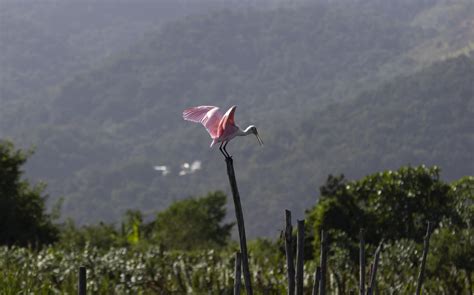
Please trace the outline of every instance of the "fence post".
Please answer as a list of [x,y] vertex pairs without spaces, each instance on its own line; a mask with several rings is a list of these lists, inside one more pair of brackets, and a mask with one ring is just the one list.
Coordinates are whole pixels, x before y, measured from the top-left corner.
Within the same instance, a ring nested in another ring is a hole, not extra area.
[[427,225],[427,230],[426,234],[424,238],[424,245],[421,265],[417,283],[416,294],[419,295],[421,294],[422,287],[424,276],[425,267],[427,254],[428,254],[430,237],[431,235],[431,224],[429,221]]
[[361,229],[359,235],[360,242],[359,245],[359,267],[360,265],[359,274],[359,294],[361,295],[365,295],[365,248],[364,233],[364,229]]
[[319,286],[321,278],[321,267],[319,266],[317,266],[314,275],[314,281],[313,286],[312,295],[318,295],[319,291]]
[[285,221],[286,225],[284,234],[285,238],[285,246],[287,266],[288,284],[288,295],[294,295],[295,291],[295,271],[293,253],[293,238],[292,234],[293,230],[291,220],[291,210],[285,210]]
[[323,230],[325,229],[321,230],[321,248],[320,259],[321,275],[319,288],[319,295],[325,295],[326,293],[326,286],[327,266],[327,234],[325,230]]
[[227,171],[228,176],[231,187],[236,215],[237,223],[238,227],[240,247],[242,259],[242,267],[245,285],[247,295],[253,295],[253,292],[251,284],[251,279],[248,260],[248,256],[246,240],[244,221],[240,197],[238,189],[233,165],[233,161],[231,157],[226,157]]
[[235,275],[234,286],[234,295],[240,295],[241,283],[241,254],[240,252],[236,252],[235,257],[235,269],[234,273]]
[[86,285],[87,287],[86,281],[87,277],[86,276],[86,269],[84,266],[80,266],[79,268],[79,272],[78,289],[78,294],[81,295],[86,295]]
[[296,294],[299,295],[303,295],[303,293],[304,265],[304,220],[298,220],[297,223],[297,252],[296,275]]

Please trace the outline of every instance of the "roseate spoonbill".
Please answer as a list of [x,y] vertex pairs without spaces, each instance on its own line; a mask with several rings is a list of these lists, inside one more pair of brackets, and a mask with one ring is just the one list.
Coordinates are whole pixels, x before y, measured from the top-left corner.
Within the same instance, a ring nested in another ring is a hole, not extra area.
[[260,145],[264,145],[258,133],[257,128],[253,125],[248,126],[244,131],[237,125],[235,123],[234,117],[236,106],[232,106],[223,116],[217,106],[199,106],[195,107],[189,108],[183,111],[183,116],[184,120],[200,123],[206,128],[212,139],[211,147],[217,143],[221,143],[219,149],[226,158],[230,156],[226,149],[228,142],[237,136],[245,136],[253,133],[257,138]]

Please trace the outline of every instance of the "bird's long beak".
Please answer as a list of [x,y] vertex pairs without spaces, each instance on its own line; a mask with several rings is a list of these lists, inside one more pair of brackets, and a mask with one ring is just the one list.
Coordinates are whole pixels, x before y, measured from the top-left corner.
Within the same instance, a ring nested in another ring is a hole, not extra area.
[[255,133],[255,135],[257,138],[260,145],[263,146],[263,142],[259,136],[258,133]]

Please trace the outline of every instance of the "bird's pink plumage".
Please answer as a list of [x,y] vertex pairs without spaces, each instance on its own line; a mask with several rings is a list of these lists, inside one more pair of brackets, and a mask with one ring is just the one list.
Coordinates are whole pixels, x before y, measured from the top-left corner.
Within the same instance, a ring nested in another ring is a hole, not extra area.
[[235,115],[236,106],[232,106],[224,115],[221,120],[219,124],[218,131],[218,136],[221,137],[224,133],[226,129],[227,128],[231,126],[235,126],[234,113]]
[[214,106],[200,106],[187,109],[183,112],[183,119],[190,121],[200,123],[204,126],[210,135],[213,139],[218,137],[218,130],[219,124],[222,118],[222,114],[219,112],[219,108]]

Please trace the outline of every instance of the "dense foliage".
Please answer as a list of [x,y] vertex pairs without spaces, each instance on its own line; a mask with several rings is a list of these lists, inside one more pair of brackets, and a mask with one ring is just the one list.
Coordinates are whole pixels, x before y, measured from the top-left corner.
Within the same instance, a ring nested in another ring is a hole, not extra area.
[[[232,244],[218,250],[197,250],[200,246],[183,251],[169,251],[152,243],[145,246],[143,238],[139,245],[128,238],[126,244],[103,247],[99,244],[91,245],[105,233],[97,230],[84,245],[68,248],[61,243],[39,251],[17,247],[0,249],[0,292],[10,294],[20,292],[76,292],[78,266],[85,265],[88,270],[88,290],[100,294],[110,293],[177,294],[189,293],[198,294],[232,294],[234,254],[238,245]],[[321,212],[328,207],[327,200],[349,190],[355,195],[339,201],[346,204],[360,192],[371,192],[375,183],[385,188],[383,194],[369,193],[369,197],[389,195],[387,188],[397,189],[401,198],[408,195],[414,187],[424,184],[426,190],[432,192],[440,188],[448,188],[447,194],[453,198],[449,206],[453,215],[436,224],[436,229],[432,234],[424,292],[431,294],[467,294],[472,286],[472,268],[474,256],[474,244],[472,228],[474,185],[474,177],[465,177],[449,185],[438,180],[438,168],[404,167],[398,171],[377,173],[357,181],[346,182],[344,186],[340,186],[341,178],[329,178],[328,183],[321,188],[324,198],[316,206],[313,212]],[[416,279],[419,270],[422,244],[417,242],[421,236],[405,237],[406,229],[393,227],[391,233],[400,238],[387,239],[381,255],[377,285],[378,290],[383,293],[413,293],[416,287]],[[286,270],[282,239],[274,241],[259,239],[250,242],[249,246],[253,285],[257,294],[280,294],[286,291]],[[358,266],[351,256],[350,233],[338,229],[338,223],[330,227],[328,221],[327,226],[331,232],[328,286],[330,293],[347,294],[358,287]],[[317,258],[308,258],[305,263],[305,292],[310,292]],[[371,244],[371,234],[377,235],[377,223],[366,227],[368,263],[372,257],[375,246]],[[416,211],[423,213],[414,203],[408,203],[398,212],[403,216]],[[357,229],[359,219],[350,217],[347,221],[351,228]],[[383,216],[396,224],[397,216]],[[128,222],[138,214],[131,212],[127,216]],[[379,208],[386,206],[381,200]],[[337,210],[340,206],[328,205]],[[351,191],[350,186],[360,189]],[[311,227],[309,233],[315,233]]]
[[[372,252],[382,239],[386,245],[384,252],[397,252],[413,270],[419,267],[419,258],[415,255],[420,252],[426,230],[427,222],[431,223],[434,233],[432,237],[428,267],[428,274],[432,279],[437,278],[438,282],[432,285],[448,294],[452,292],[459,294],[467,292],[472,284],[474,245],[472,221],[474,214],[474,178],[469,176],[449,184],[441,180],[439,167],[403,167],[396,171],[386,171],[367,176],[357,181],[346,181],[343,176],[329,176],[325,185],[321,187],[321,198],[313,209],[308,211],[308,223],[310,227],[307,231],[314,246],[315,254],[319,253],[320,241],[319,233],[323,229],[327,230],[333,247],[330,254],[336,267],[332,270],[338,278],[338,283],[341,287],[356,281],[358,268],[360,230],[364,229],[365,240]],[[403,277],[413,279],[409,277],[407,269],[398,266],[389,271],[382,257],[382,276],[387,276],[394,280]],[[386,290],[413,292],[403,286],[396,284],[382,287]],[[346,267],[351,275],[337,273],[338,267]]]
[[[15,237],[17,241],[0,248],[0,293],[12,294],[21,292],[76,292],[78,267],[84,264],[88,269],[88,289],[98,293],[160,293],[164,294],[201,293],[232,294],[234,253],[238,250],[237,244],[229,241],[232,224],[224,224],[226,197],[221,191],[199,198],[191,198],[176,202],[167,209],[158,213],[153,221],[145,221],[141,211],[128,210],[120,227],[103,223],[78,228],[70,220],[60,226],[59,239],[55,244],[39,249],[17,247],[47,242],[38,238],[39,233],[45,232],[45,223],[49,226],[48,238],[56,237],[58,228],[52,225],[50,217],[44,213],[44,202],[39,194],[32,194],[27,182],[19,179],[19,168],[27,158],[23,153],[14,149],[12,143],[3,143],[0,171],[3,180],[17,180],[12,183],[2,182],[2,204],[21,187],[29,198],[18,205],[7,203],[14,216],[5,211],[1,217],[30,217],[27,229],[5,221],[0,228],[1,239]],[[321,199],[312,210],[308,211],[306,248],[308,252],[305,259],[305,287],[308,293],[312,285],[312,276],[319,256],[318,232],[323,227],[330,232],[329,279],[329,291],[344,294],[357,288],[358,267],[357,242],[359,229],[364,226],[369,260],[381,238],[386,239],[381,258],[378,288],[388,292],[413,292],[418,271],[425,223],[428,219],[434,225],[424,291],[438,294],[466,293],[472,285],[474,254],[473,224],[474,212],[474,177],[468,176],[449,184],[440,180],[439,167],[414,167],[403,167],[396,171],[386,171],[367,176],[359,180],[348,181],[342,176],[330,176],[321,189]],[[254,285],[258,294],[285,292],[286,274],[283,240],[258,239],[249,242],[250,259]],[[32,212],[31,207],[37,208],[40,203],[41,212]],[[8,235],[14,229],[15,236]]]
[[366,242],[376,245],[383,239],[390,242],[406,239],[422,242],[423,234],[426,230],[427,221],[437,226],[444,219],[455,220],[459,219],[454,210],[455,197],[450,186],[439,179],[439,168],[435,167],[429,168],[421,167],[404,167],[396,171],[387,171],[367,176],[360,180],[347,182],[342,175],[337,177],[329,176],[326,185],[321,187],[321,196],[315,208],[309,212],[308,217],[315,233],[324,228],[343,232],[345,238],[354,243],[358,242],[360,229],[364,229],[367,236]]
[[[0,292],[7,294],[15,294],[20,291],[37,293],[42,292],[56,292],[75,293],[77,286],[77,271],[79,266],[84,265],[88,268],[88,290],[100,294],[114,293],[181,294],[188,292],[197,294],[232,294],[234,260],[231,251],[218,252],[212,251],[182,252],[167,252],[158,247],[152,247],[140,251],[124,248],[111,248],[106,251],[88,247],[73,252],[53,247],[36,252],[22,248],[8,248],[0,247]],[[385,247],[381,259],[378,278],[378,287],[380,291],[391,293],[414,293],[421,251],[419,246],[410,241],[403,240]],[[250,266],[253,273],[252,280],[257,294],[277,294],[284,293],[286,289],[286,277],[285,258],[281,255],[257,256],[256,253],[269,252],[277,247],[266,246],[257,252],[251,252]],[[466,280],[466,274],[458,269],[447,266],[444,273],[434,272],[426,277],[424,291],[429,294],[452,294],[455,290],[459,294],[467,294],[469,286]],[[331,272],[328,283],[328,288],[331,293],[339,291],[344,295],[357,288],[357,278],[345,262],[344,249],[333,249],[339,251],[337,256],[331,258],[329,267]],[[311,292],[313,273],[316,265],[314,261],[306,261],[305,266],[305,291]],[[433,263],[437,257],[441,257],[446,253],[437,250],[434,244],[434,250],[428,257],[428,263]]]
[[40,185],[33,185],[23,178],[22,166],[26,162],[27,154],[23,151],[15,149],[11,142],[0,141],[0,245],[12,246],[12,245],[37,247],[54,242],[57,238],[58,230],[52,222],[52,217],[46,212],[45,203],[44,186]]
[[145,247],[152,245],[157,245],[167,250],[184,250],[219,249],[227,245],[230,241],[231,230],[234,224],[232,223],[223,224],[226,213],[226,196],[221,192],[214,192],[199,198],[190,198],[175,202],[168,208],[157,213],[156,218],[146,222],[141,211],[128,210],[119,228],[112,224],[100,223],[96,225],[90,225],[79,227],[70,219],[62,225],[59,243],[60,247],[73,250],[89,246],[101,249],[107,249],[111,247],[126,247],[130,246]]
[[221,192],[217,192],[198,199],[187,199],[173,203],[169,208],[159,213],[152,225],[152,239],[161,244],[168,249],[175,249],[186,250],[206,248],[218,248],[226,245],[229,239],[233,223],[225,224],[221,224],[226,215],[226,196]]

